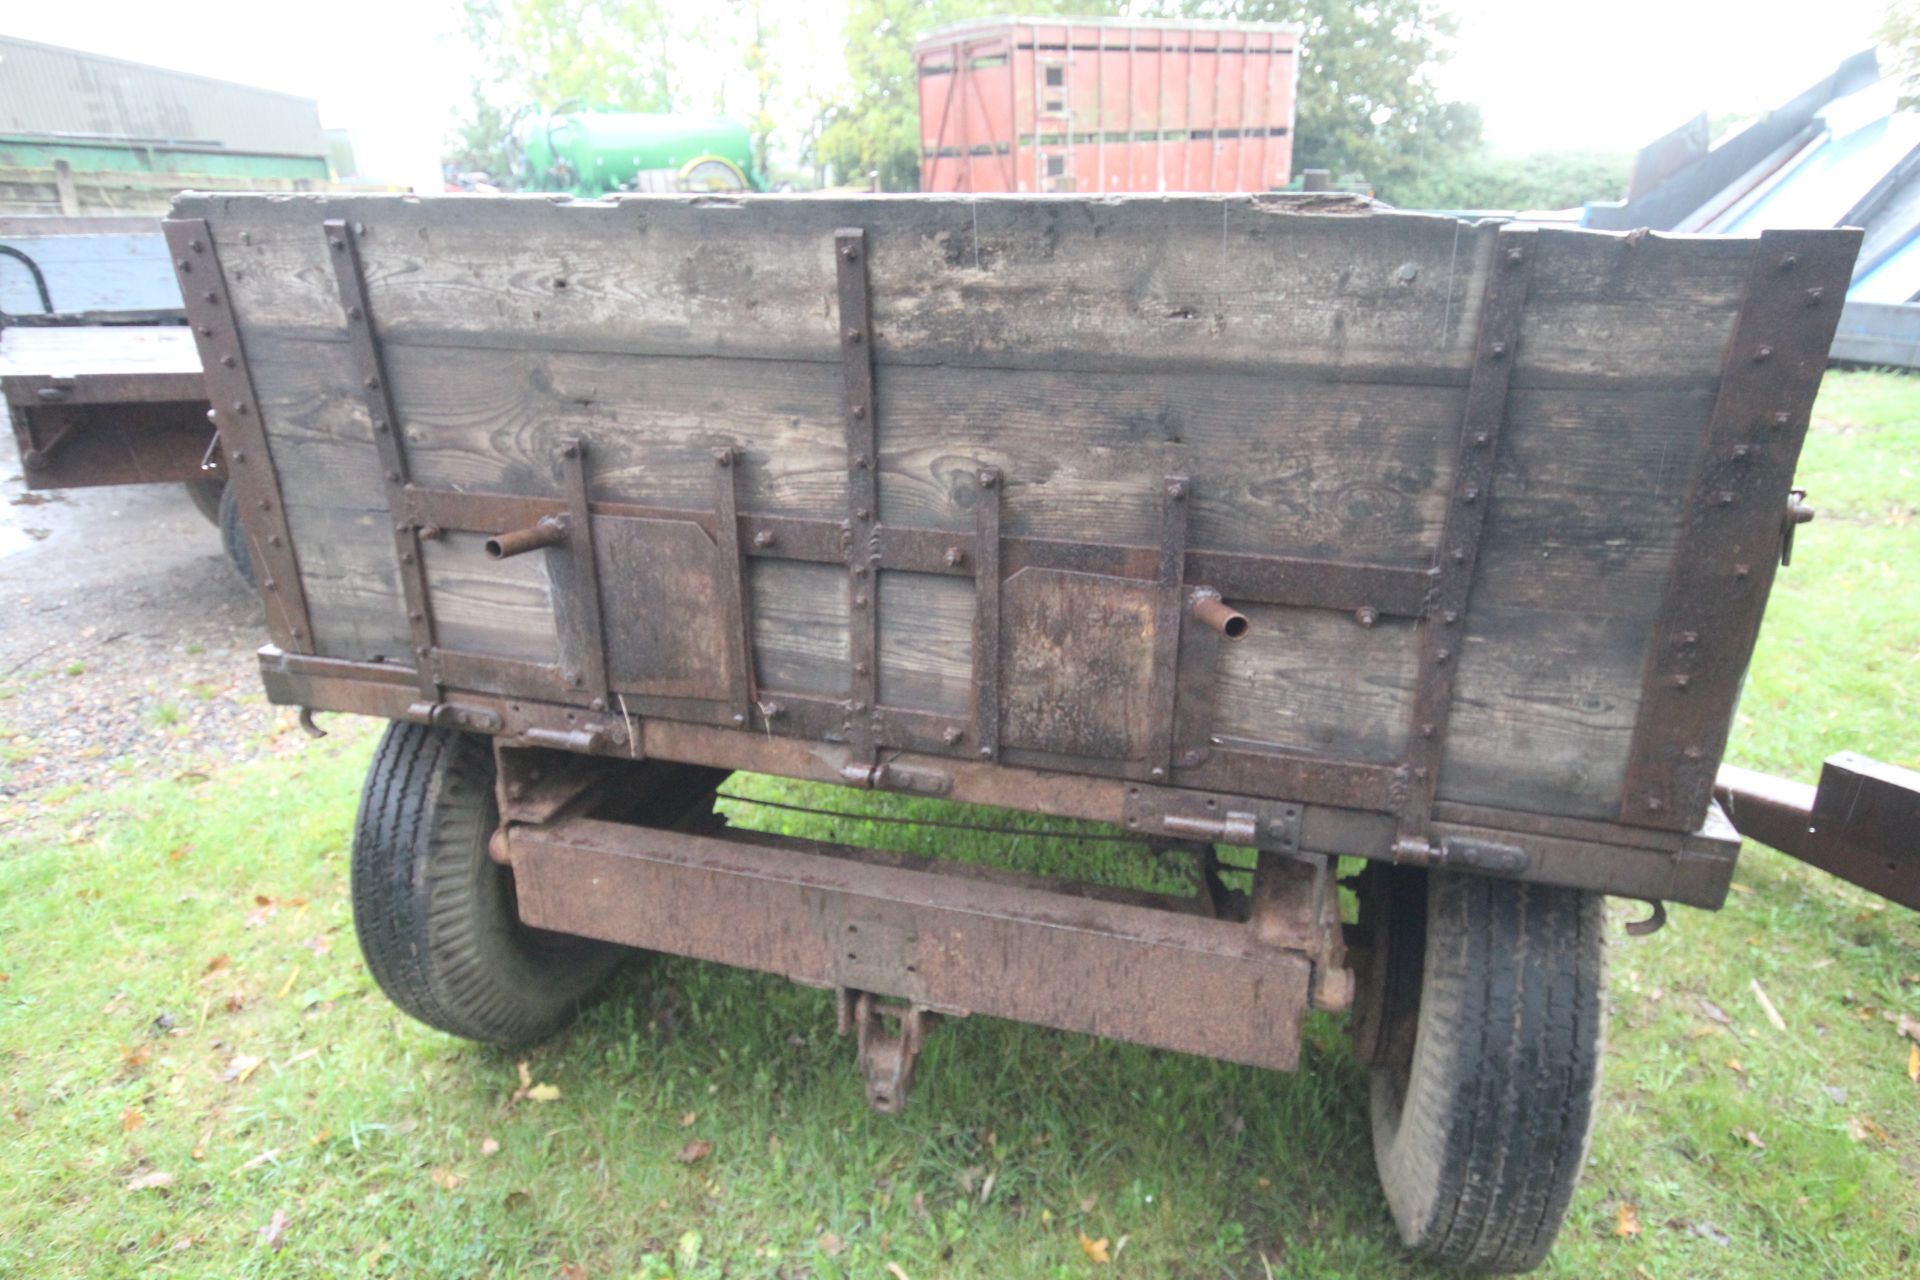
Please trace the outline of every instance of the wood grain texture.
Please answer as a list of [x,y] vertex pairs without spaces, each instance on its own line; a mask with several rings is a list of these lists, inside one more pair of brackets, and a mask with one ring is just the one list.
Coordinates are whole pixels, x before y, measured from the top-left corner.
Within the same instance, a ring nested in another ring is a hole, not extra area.
[[[981,467],[1000,469],[1005,534],[1151,547],[1159,541],[1159,477],[1191,476],[1191,547],[1424,569],[1438,548],[1492,228],[1405,214],[1319,216],[1267,199],[545,200],[246,199],[183,199],[182,211],[211,217],[288,499],[322,652],[362,658],[405,650],[379,479],[319,228],[328,215],[361,221],[371,300],[414,481],[435,488],[561,497],[552,449],[563,435],[589,441],[595,499],[710,511],[714,447],[738,446],[741,512],[842,520],[848,499],[832,232],[864,227],[871,278],[880,521],[968,533]],[[1541,231],[1473,590],[1440,794],[1451,800],[1581,816],[1610,816],[1637,708],[1642,653],[1677,546],[1679,508],[1710,410],[1753,246],[1744,241],[1600,235]],[[1412,624],[1385,619],[1368,630],[1344,613],[1248,606],[1252,634],[1223,648],[1213,690],[1215,736],[1246,746],[1389,764],[1405,750],[1416,665]],[[1067,641],[1045,654],[1009,619],[1003,676],[1010,746],[1108,760],[1138,757],[1151,620],[1079,636],[1129,588],[1089,601],[1026,602]],[[755,558],[747,573],[756,674],[763,691],[848,696],[846,569]],[[959,716],[971,707],[973,586],[969,578],[880,574],[879,700]],[[466,564],[446,574],[454,618],[478,646],[535,646],[527,587]],[[657,591],[637,571],[610,615],[633,627]]]

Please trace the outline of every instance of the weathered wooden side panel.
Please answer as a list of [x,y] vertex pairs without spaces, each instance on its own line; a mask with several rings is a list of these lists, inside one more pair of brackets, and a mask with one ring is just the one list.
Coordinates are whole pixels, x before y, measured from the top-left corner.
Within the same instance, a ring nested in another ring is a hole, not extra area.
[[[955,540],[953,574],[878,570],[877,698],[888,707],[965,719],[979,671],[970,549],[982,470],[997,471],[1001,536],[1133,548],[1148,565],[1163,535],[1162,478],[1185,477],[1187,550],[1426,571],[1440,554],[1495,227],[1259,200],[625,200],[591,205],[535,200],[264,200],[196,196],[180,212],[210,218],[287,501],[321,654],[405,660],[410,642],[371,424],[355,379],[323,219],[354,225],[411,483],[426,489],[564,500],[557,442],[586,441],[593,501],[683,511],[712,525],[715,449],[738,448],[736,500],[742,515],[846,521],[849,469],[833,233],[844,226],[866,231],[879,521]],[[1646,649],[1673,564],[1686,497],[1745,288],[1752,243],[1543,232],[1520,325],[1438,788],[1444,800],[1587,818],[1614,818],[1638,714]],[[1420,673],[1416,618],[1235,599],[1253,629],[1220,649],[1205,748],[1393,765],[1405,757]],[[1003,581],[996,728],[1010,749],[1053,751],[1062,767],[1136,770],[1153,754],[1154,583],[1024,568]],[[756,696],[846,699],[856,687],[844,563],[802,562],[770,549],[743,576]],[[462,534],[425,554],[440,642],[480,654],[555,663],[570,576],[547,573],[546,553],[491,563]],[[725,574],[655,572],[644,543],[602,556],[600,599],[613,629],[718,622]],[[669,690],[643,638],[609,642],[614,688]],[[723,671],[681,671],[674,696],[719,699]],[[644,615],[670,580],[706,584],[653,619]]]

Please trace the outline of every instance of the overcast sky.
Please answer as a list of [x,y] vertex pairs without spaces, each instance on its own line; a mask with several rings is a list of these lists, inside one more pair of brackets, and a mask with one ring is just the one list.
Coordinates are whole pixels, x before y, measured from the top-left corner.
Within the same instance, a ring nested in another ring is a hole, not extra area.
[[[1782,102],[1871,40],[1886,0],[1827,0],[1812,9],[1802,0],[1615,0],[1576,6],[1549,0],[1453,0],[1462,25],[1454,62],[1442,72],[1447,92],[1482,105],[1489,142],[1507,152],[1569,147],[1630,151],[1703,109],[1716,114],[1759,110]],[[363,170],[388,181],[437,186],[437,154],[456,107],[467,99],[470,70],[463,62],[456,0],[336,0],[324,5],[292,5],[280,0],[197,0],[187,9],[141,0],[32,5],[16,0],[0,20],[5,33],[318,98],[324,125],[351,129]],[[773,55],[786,72],[788,100],[831,91],[841,72],[840,6],[828,0],[766,0],[777,31]],[[775,142],[790,149],[796,129]]]

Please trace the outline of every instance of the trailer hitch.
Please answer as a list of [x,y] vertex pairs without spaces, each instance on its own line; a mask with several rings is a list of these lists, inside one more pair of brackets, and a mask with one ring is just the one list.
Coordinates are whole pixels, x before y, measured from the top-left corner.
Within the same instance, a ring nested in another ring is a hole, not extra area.
[[[918,1003],[886,1003],[872,993],[836,988],[838,1034],[845,1036],[851,1030],[856,1033],[857,1050],[868,1102],[878,1113],[892,1115],[902,1112],[912,1083],[914,1071],[927,1034],[937,1022],[940,1014]],[[897,1023],[897,1030],[887,1030],[888,1018]]]

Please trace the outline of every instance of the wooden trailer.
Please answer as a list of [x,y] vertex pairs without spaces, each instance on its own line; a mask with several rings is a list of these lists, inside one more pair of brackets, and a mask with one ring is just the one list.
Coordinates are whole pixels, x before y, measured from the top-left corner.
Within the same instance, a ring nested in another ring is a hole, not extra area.
[[[167,226],[273,631],[262,672],[275,702],[391,719],[363,796],[352,866],[356,919],[371,971],[402,1008],[457,1035],[522,1042],[560,1026],[627,946],[750,966],[835,990],[876,1106],[900,1106],[926,1031],[940,1015],[991,1014],[1283,1069],[1295,1066],[1307,1008],[1352,1009],[1356,1047],[1373,1069],[1376,1155],[1408,1244],[1442,1260],[1513,1270],[1545,1256],[1571,1194],[1590,1117],[1601,1025],[1601,894],[1717,907],[1739,844],[1711,795],[1733,708],[1785,538],[1803,513],[1790,483],[1859,237],[1854,231],[1771,232],[1755,241],[1543,230],[1380,211],[1353,197],[451,199],[185,196]],[[1196,860],[1193,897],[1126,892],[733,831],[711,812],[713,787],[735,768],[1100,821]],[[1365,858],[1359,923],[1342,924],[1334,874],[1337,857]],[[1251,893],[1224,887],[1218,847],[1258,850]]]

